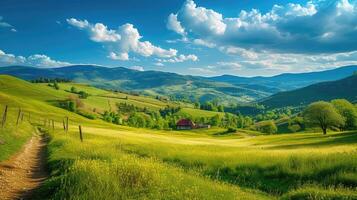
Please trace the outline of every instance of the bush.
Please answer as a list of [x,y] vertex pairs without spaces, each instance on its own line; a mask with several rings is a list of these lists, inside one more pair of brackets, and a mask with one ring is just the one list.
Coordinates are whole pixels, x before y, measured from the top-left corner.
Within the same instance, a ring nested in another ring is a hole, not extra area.
[[268,121],[264,121],[260,122],[256,125],[256,129],[261,132],[263,133],[272,134],[276,133],[277,131],[277,127],[274,121],[270,120]]
[[289,125],[288,128],[291,132],[298,132],[300,129],[301,131],[301,129],[300,125],[296,124],[292,124],[294,125]]
[[238,130],[236,128],[230,127],[229,127],[226,132],[227,133],[234,133]]

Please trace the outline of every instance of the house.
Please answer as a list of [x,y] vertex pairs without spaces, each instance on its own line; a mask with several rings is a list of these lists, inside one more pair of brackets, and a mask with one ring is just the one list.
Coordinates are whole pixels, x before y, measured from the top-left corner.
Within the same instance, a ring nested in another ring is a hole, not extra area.
[[191,120],[187,119],[180,119],[176,124],[177,131],[178,130],[187,130],[194,129],[195,127],[195,125]]

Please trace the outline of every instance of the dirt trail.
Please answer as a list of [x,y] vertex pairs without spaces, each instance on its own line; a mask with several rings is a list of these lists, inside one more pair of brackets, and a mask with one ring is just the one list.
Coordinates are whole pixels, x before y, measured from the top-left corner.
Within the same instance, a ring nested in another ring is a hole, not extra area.
[[46,143],[45,138],[38,136],[33,136],[29,142],[25,145],[21,151],[12,157],[8,160],[0,163],[0,200],[17,199],[30,199],[32,194],[35,189],[39,187],[42,182],[47,178],[48,174],[45,165],[46,161],[45,148]]

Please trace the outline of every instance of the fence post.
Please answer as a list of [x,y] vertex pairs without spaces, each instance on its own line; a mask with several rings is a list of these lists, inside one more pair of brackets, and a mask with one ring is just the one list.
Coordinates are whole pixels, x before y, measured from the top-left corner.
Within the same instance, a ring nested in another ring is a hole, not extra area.
[[65,132],[66,130],[65,119],[63,119],[63,128]]
[[52,120],[52,126],[53,132],[55,128],[54,124],[54,120]]
[[2,129],[5,125],[7,116],[8,107],[6,104],[5,108],[2,120]]
[[70,118],[66,117],[66,133],[68,133],[69,125],[69,119]]
[[83,142],[83,137],[82,132],[81,125],[79,125],[79,134],[81,142]]
[[19,123],[19,122],[21,114],[21,108],[19,108],[17,119],[16,123],[16,127]]

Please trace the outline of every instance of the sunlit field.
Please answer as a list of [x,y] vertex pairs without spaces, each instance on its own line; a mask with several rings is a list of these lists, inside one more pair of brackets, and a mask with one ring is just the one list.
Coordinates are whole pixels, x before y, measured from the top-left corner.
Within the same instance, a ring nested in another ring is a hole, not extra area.
[[[223,129],[217,128],[188,131],[178,131],[152,130],[120,126],[104,122],[100,119],[90,120],[71,112],[53,106],[53,100],[66,98],[67,94],[64,90],[57,91],[42,85],[31,84],[7,77],[2,77],[0,99],[2,111],[7,104],[10,108],[6,127],[2,129],[0,137],[4,144],[0,145],[1,154],[0,159],[4,160],[21,148],[31,134],[43,134],[50,138],[48,146],[48,165],[51,177],[35,192],[38,199],[356,199],[357,175],[357,132],[329,132],[326,136],[319,133],[301,133],[277,135],[263,135],[253,131],[239,130],[235,134],[223,135],[219,134]],[[24,121],[16,127],[17,112],[20,107],[26,114],[31,113],[31,118],[25,117]],[[66,134],[61,123],[65,116],[69,117],[69,132]],[[84,141],[80,142],[78,125],[82,126]],[[47,119],[55,120],[54,129],[49,123],[43,123]]]

